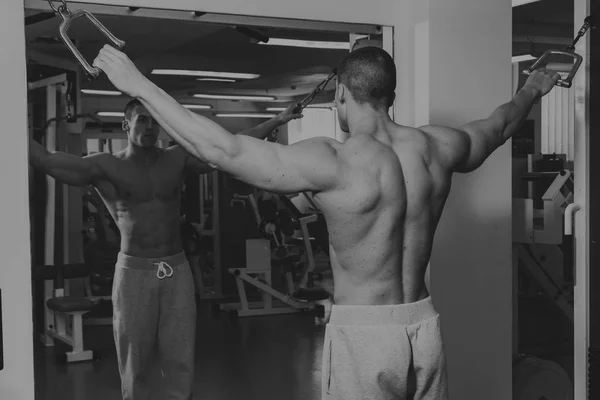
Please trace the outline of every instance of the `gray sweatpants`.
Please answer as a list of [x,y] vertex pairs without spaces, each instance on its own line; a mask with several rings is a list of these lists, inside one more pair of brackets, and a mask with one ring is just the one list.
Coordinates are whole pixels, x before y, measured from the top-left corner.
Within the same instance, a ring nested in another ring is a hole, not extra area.
[[441,334],[439,315],[434,308],[430,297],[418,302],[398,305],[368,306],[355,306],[333,305],[329,322],[326,327],[322,369],[322,400],[403,400],[407,399],[422,400],[447,400],[446,360]]
[[[158,394],[159,398],[166,400],[191,400],[194,377],[194,366],[196,311],[194,283],[189,264],[183,252],[176,255],[157,259],[145,259],[119,254],[116,265],[112,296],[113,306],[113,328],[121,382],[123,400],[144,400],[152,398],[152,393],[158,389],[164,390],[164,394]],[[158,356],[158,361],[162,371],[163,381],[158,384],[150,382],[148,375],[152,368],[152,359]]]

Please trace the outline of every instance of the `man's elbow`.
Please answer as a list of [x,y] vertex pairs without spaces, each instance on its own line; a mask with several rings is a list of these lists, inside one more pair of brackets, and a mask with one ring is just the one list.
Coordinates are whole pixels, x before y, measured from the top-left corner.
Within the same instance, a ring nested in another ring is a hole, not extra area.
[[225,170],[227,173],[227,167],[235,157],[234,153],[221,148],[215,147],[210,148],[204,147],[202,148],[196,148],[194,154],[195,156],[206,164],[208,168],[214,169]]

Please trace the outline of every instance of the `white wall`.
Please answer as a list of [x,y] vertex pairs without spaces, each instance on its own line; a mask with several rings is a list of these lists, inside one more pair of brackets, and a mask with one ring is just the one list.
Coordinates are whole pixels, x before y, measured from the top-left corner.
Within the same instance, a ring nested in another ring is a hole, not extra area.
[[303,118],[295,120],[289,122],[287,128],[287,144],[291,144],[313,137],[328,137],[340,140],[335,133],[338,131],[337,114],[333,109],[325,108],[320,109],[314,108],[306,108],[303,112]]
[[4,370],[0,371],[0,399],[30,400],[34,399],[33,374],[33,354],[31,272],[29,224],[28,173],[27,148],[27,112],[26,89],[25,51],[23,46],[25,42],[23,22],[24,16],[22,0],[4,0],[0,17],[0,72],[0,85],[3,95],[0,111],[0,120],[3,121],[4,142],[2,154],[0,158],[0,185],[3,189],[0,216],[1,225],[0,232],[0,253],[3,259],[0,271],[0,287],[2,291],[2,313],[4,361]]
[[[436,236],[431,264],[432,291],[434,302],[442,317],[442,328],[448,351],[451,399],[512,399],[511,386],[512,327],[511,204],[511,157],[510,142],[501,148],[475,173],[454,176],[452,190]],[[459,126],[469,121],[486,117],[499,105],[510,100],[512,92],[511,67],[511,29],[512,13],[510,1],[482,0],[429,0],[429,93],[429,115],[431,123]]]

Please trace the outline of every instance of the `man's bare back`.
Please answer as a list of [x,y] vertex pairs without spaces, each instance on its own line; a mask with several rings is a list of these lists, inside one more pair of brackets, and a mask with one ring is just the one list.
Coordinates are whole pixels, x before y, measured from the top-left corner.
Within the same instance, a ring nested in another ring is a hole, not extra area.
[[121,235],[121,252],[131,256],[146,258],[154,258],[167,256],[179,253],[182,249],[180,234],[180,216],[181,194],[185,169],[185,159],[179,147],[175,146],[168,149],[157,149],[155,157],[145,162],[140,162],[129,156],[125,150],[113,155],[103,154],[96,158],[103,175],[93,183],[116,223]]
[[336,147],[339,161],[343,166],[340,189],[330,192],[326,191],[315,194],[315,199],[326,217],[335,261],[333,265],[336,304],[373,305],[410,303],[426,298],[429,294],[426,288],[424,278],[431,250],[433,236],[450,188],[450,173],[437,163],[430,137],[420,130],[400,126],[390,122],[384,130],[352,137]]

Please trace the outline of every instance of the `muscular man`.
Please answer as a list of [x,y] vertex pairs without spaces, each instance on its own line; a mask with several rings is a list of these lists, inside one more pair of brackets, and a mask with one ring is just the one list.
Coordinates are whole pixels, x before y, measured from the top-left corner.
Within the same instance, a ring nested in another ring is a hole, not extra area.
[[[135,99],[126,104],[123,128],[127,134],[128,144],[126,149],[113,155],[106,153],[95,154],[83,158],[59,152],[49,152],[37,142],[30,140],[30,162],[35,167],[65,184],[77,186],[93,185],[105,203],[119,229],[121,236],[120,251],[116,264],[112,296],[113,306],[113,327],[122,386],[122,395],[125,400],[145,400],[150,398],[152,389],[147,377],[151,360],[156,351],[164,379],[164,394],[161,399],[191,400],[194,377],[194,354],[196,315],[194,283],[188,262],[183,251],[180,233],[181,190],[185,172],[207,173],[214,170],[179,146],[162,149],[156,146],[160,127],[142,104]],[[265,138],[277,127],[301,115],[293,114],[291,107],[273,119],[239,134],[259,140]]]
[[435,231],[448,195],[453,173],[474,171],[496,149],[515,133],[528,114],[534,102],[551,90],[560,76],[543,71],[535,71],[512,100],[496,109],[488,118],[470,123],[458,129],[440,126],[425,126],[418,129],[393,123],[387,112],[395,97],[396,73],[393,59],[380,48],[367,47],[351,52],[340,65],[335,97],[340,126],[350,137],[343,143],[329,138],[317,137],[286,146],[256,140],[247,136],[232,135],[214,122],[191,113],[144,77],[124,54],[107,45],[95,61],[117,88],[142,101],[153,115],[189,153],[248,183],[265,190],[286,193],[312,191],[316,202],[326,218],[331,240],[334,275],[334,302],[326,330],[322,374],[323,397],[329,399],[419,399],[442,400],[447,398],[445,357],[440,328],[440,321],[425,284],[425,276]]

